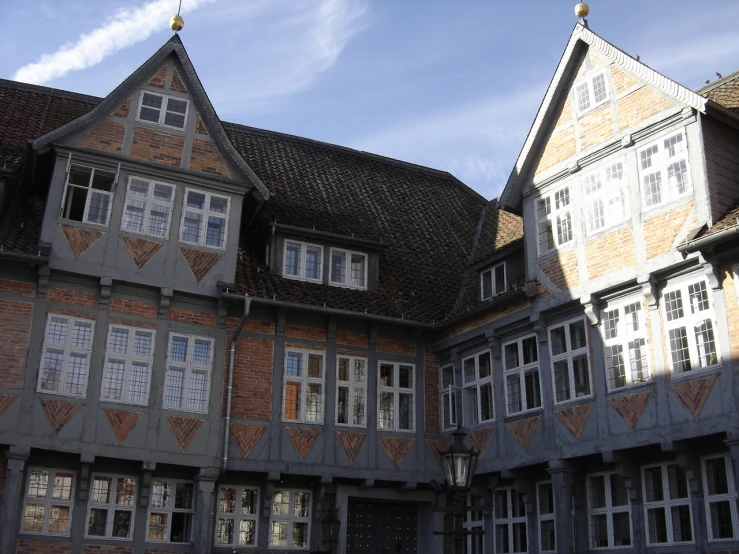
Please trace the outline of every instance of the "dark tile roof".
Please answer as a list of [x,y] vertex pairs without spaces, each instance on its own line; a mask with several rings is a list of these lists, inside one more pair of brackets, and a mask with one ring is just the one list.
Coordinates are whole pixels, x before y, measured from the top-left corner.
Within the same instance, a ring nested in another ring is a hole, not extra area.
[[24,196],[19,189],[12,192],[13,196],[9,199],[7,207],[0,218],[0,251],[28,254],[35,254],[39,241],[45,204],[44,199]]
[[503,248],[517,241],[523,240],[523,219],[519,216],[513,214],[509,212],[498,209],[495,204],[491,202],[486,211],[475,253],[472,263],[476,263],[489,258]]
[[739,70],[705,86],[697,91],[701,95],[712,100],[735,113],[739,115]]
[[739,199],[731,209],[718,220],[712,226],[701,233],[698,238],[706,237],[735,226],[739,223]]

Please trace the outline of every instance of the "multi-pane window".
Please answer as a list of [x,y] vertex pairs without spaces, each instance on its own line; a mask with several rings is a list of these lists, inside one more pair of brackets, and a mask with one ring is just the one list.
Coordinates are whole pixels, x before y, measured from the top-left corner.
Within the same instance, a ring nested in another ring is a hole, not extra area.
[[582,178],[584,210],[587,234],[590,235],[623,222],[630,217],[628,186],[625,174],[623,161],[617,161],[590,173]]
[[286,240],[284,244],[283,273],[283,277],[312,281],[322,281],[323,259],[323,247],[319,245]]
[[136,491],[137,485],[135,477],[94,474],[90,482],[89,503],[85,536],[91,538],[99,538],[125,540],[132,540],[136,505]]
[[644,206],[647,208],[664,204],[688,194],[692,191],[692,184],[689,171],[687,143],[684,131],[680,131],[669,136],[660,139],[638,152],[640,173]]
[[494,398],[492,378],[492,360],[490,351],[485,351],[462,360],[463,392],[465,416],[470,419],[470,426],[495,419]]
[[481,498],[473,497],[469,495],[467,500],[468,508],[464,523],[464,528],[469,534],[467,538],[467,554],[485,554],[484,525],[484,518],[481,506],[483,499]]
[[192,522],[194,510],[194,483],[174,480],[153,479],[151,484],[149,505],[147,521],[147,541],[156,542],[183,543],[189,543],[191,539]]
[[549,328],[552,374],[555,392],[555,404],[591,395],[589,353],[588,349],[587,330],[584,319],[580,318],[560,325]]
[[156,237],[167,238],[169,233],[171,215],[175,191],[174,186],[132,176],[129,181],[126,196],[121,227],[124,231]]
[[227,545],[236,547],[247,546],[256,546],[257,542],[259,499],[259,492],[257,488],[240,486],[221,486],[218,491],[217,520],[215,534],[215,542],[216,546]]
[[337,404],[336,423],[342,425],[366,427],[367,376],[367,358],[338,355],[337,360]]
[[600,72],[583,80],[575,85],[575,97],[578,114],[585,112],[605,102],[608,98],[608,91],[604,72]]
[[367,289],[367,272],[368,268],[367,259],[367,254],[340,249],[332,248],[330,252],[330,278],[329,283],[332,285],[361,289]]
[[155,330],[141,329],[116,325],[110,325],[108,334],[106,356],[101,391],[101,398],[106,400],[145,405],[148,404],[148,397],[153,354]]
[[180,241],[184,243],[221,249],[225,248],[230,204],[229,198],[197,190],[187,189],[185,193],[185,203],[183,209],[180,237]]
[[503,345],[503,349],[506,391],[506,398],[507,414],[511,415],[542,407],[537,337],[533,335]]
[[60,211],[60,217],[76,221],[107,226],[109,221],[114,190],[117,177],[115,172],[94,168],[73,163],[69,166],[63,199]]
[[481,299],[485,300],[502,293],[507,290],[506,272],[505,263],[501,263],[480,273],[481,283]]
[[554,504],[553,486],[551,482],[537,483],[537,518],[538,526],[539,552],[556,552],[556,520]]
[[53,393],[81,397],[85,397],[95,322],[93,321],[52,314],[49,314],[47,323],[42,360],[39,375],[38,388],[40,392]]
[[210,378],[213,356],[213,340],[208,338],[175,334],[170,334],[164,392],[164,408],[197,412],[207,412]]
[[709,541],[735,540],[739,535],[739,522],[737,516],[737,495],[733,475],[732,462],[728,455],[709,456],[702,460],[703,470],[703,487],[704,491]]
[[453,365],[449,365],[441,368],[441,375],[442,429],[454,428],[457,424],[457,390],[455,386],[455,374]]
[[140,120],[178,129],[184,129],[188,111],[189,103],[187,100],[155,93],[143,90],[142,94],[138,118]]
[[307,491],[291,490],[276,490],[273,497],[270,524],[270,538],[269,543],[270,547],[282,547],[296,549],[308,549],[309,545],[310,520],[311,512],[311,493]]
[[70,471],[41,468],[30,468],[28,472],[21,526],[21,532],[51,535],[69,535],[71,522],[75,481],[75,473]]
[[573,241],[573,225],[570,194],[569,187],[564,187],[556,191],[540,198],[536,202],[537,233],[538,253],[540,255]]
[[528,549],[527,534],[527,520],[526,507],[522,495],[512,488],[494,490],[494,526],[495,548],[496,554],[526,553]]
[[382,430],[413,431],[415,427],[414,408],[415,410],[414,377],[415,366],[411,364],[380,362],[378,369],[378,428]]
[[605,366],[609,390],[614,390],[647,382],[651,379],[649,368],[647,346],[647,337],[644,312],[641,300],[603,311],[603,325]]
[[647,544],[652,545],[667,545],[693,542],[691,510],[691,503],[686,472],[676,463],[666,463],[652,466],[645,466],[642,470],[645,514],[647,529]]
[[719,364],[719,351],[716,342],[714,316],[710,293],[705,280],[700,280],[689,284],[667,289],[663,292],[663,305],[665,325],[672,372],[683,373]]
[[628,494],[624,479],[613,472],[609,472],[601,474],[587,476],[587,488],[589,527],[591,548],[614,548],[631,546],[631,515]]
[[312,423],[322,423],[324,418],[324,381],[325,377],[324,366],[325,352],[289,349],[285,353],[285,361],[283,415],[284,420]]

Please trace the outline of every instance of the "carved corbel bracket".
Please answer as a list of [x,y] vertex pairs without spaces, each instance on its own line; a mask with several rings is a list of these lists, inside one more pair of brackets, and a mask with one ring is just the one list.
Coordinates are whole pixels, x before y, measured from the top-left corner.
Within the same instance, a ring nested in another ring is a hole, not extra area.
[[139,507],[144,508],[148,508],[149,504],[149,500],[151,489],[152,474],[151,470],[144,469],[142,476],[142,480],[141,493],[139,499]]
[[600,321],[600,308],[598,300],[596,297],[591,295],[591,296],[582,297],[580,301],[583,306],[585,315],[587,318],[591,326],[595,326],[599,325]]
[[158,318],[166,320],[169,316],[169,310],[173,294],[173,290],[170,288],[162,288],[160,291],[160,299],[158,313]]
[[226,300],[221,296],[218,301],[217,308],[217,313],[216,324],[218,329],[225,329],[227,322],[227,315],[230,302]]
[[327,333],[327,342],[336,343],[336,335],[338,324],[337,317],[334,317],[329,318]]
[[113,282],[112,278],[108,277],[104,277],[100,279],[100,291],[99,296],[98,309],[107,309],[109,305]]
[[500,349],[501,342],[497,330],[493,329],[487,332],[486,332],[485,336],[487,341],[493,358],[498,359],[501,357],[501,347]]
[[274,496],[276,482],[270,479],[263,487],[262,517],[269,518],[271,514],[272,501]]
[[723,289],[722,282],[722,277],[720,272],[720,268],[719,264],[715,264],[709,261],[705,261],[701,264],[702,266],[703,272],[707,279],[709,283],[709,285],[713,291],[719,291]]
[[376,322],[373,322],[370,328],[369,336],[368,345],[371,350],[376,348],[379,332],[379,328]]
[[77,505],[83,506],[87,504],[89,491],[91,468],[90,463],[82,463],[79,478],[79,491],[77,497]]
[[281,337],[285,337],[285,334],[287,322],[287,316],[288,312],[287,309],[280,309],[277,311],[276,332],[276,336]]
[[542,313],[536,312],[531,314],[530,319],[531,324],[532,322],[533,329],[537,336],[538,341],[541,343],[547,342],[547,336],[546,329],[547,325],[546,318]]
[[702,488],[701,473],[698,457],[694,453],[686,451],[681,451],[677,453],[676,460],[679,466],[685,471],[691,490],[695,493],[700,493]]
[[41,299],[46,298],[48,291],[49,280],[50,274],[50,267],[47,265],[43,265],[38,267],[37,274],[38,279],[37,288],[37,298]]
[[646,299],[649,309],[653,311],[658,310],[659,306],[658,299],[658,283],[656,278],[650,274],[642,274],[637,277],[637,282],[642,288],[642,292]]

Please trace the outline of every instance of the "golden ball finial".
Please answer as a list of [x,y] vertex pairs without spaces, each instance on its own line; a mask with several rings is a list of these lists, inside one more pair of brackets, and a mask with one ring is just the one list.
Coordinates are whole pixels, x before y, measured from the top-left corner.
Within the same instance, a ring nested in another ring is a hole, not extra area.
[[579,18],[584,18],[588,16],[589,12],[589,5],[583,2],[579,2],[575,7],[575,15]]
[[179,15],[174,15],[170,21],[170,27],[174,32],[178,32],[182,30],[184,26],[184,22],[183,18]]

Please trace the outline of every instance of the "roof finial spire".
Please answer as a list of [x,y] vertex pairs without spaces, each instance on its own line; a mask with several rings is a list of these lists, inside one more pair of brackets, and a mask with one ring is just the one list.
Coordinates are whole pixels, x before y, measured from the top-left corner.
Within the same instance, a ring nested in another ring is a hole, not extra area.
[[180,0],[177,14],[172,17],[170,21],[170,28],[176,33],[182,30],[184,26],[184,20],[180,15],[182,0]]
[[580,18],[582,23],[587,26],[587,20],[585,19],[589,13],[589,5],[583,2],[579,2],[575,7],[575,15]]

